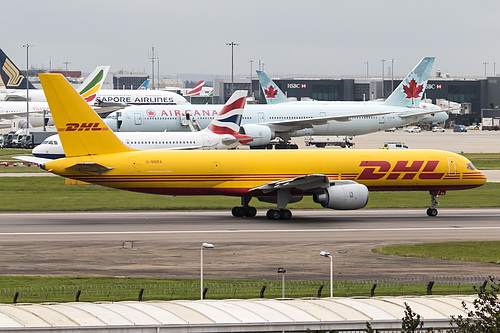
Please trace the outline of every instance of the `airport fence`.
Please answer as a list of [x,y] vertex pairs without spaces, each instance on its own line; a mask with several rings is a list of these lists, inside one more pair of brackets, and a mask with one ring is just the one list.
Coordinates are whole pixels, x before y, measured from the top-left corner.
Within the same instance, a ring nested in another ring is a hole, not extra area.
[[[90,302],[94,301],[155,300],[200,299],[200,286],[199,281],[191,280],[187,282],[170,282],[163,284],[145,284],[107,285],[78,285],[39,287],[26,286],[15,288],[0,288],[0,303],[31,303],[81,301]],[[425,295],[429,294],[442,295],[465,294],[476,294],[478,287],[490,280],[488,277],[463,279],[453,284],[442,283],[437,276],[426,280],[419,278],[412,281],[396,281],[384,280],[355,282],[337,281],[333,283],[333,295],[339,297],[366,296],[364,297],[383,296]],[[207,280],[204,285],[206,289],[205,299],[220,299],[277,298],[282,297],[282,281],[240,281],[223,282]],[[329,281],[285,281],[285,298],[314,297],[330,297],[330,286]]]

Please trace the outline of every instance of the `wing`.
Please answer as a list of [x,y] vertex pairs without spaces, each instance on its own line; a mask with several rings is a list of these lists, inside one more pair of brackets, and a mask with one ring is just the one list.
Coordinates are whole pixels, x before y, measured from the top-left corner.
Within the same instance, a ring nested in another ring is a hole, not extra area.
[[[386,111],[382,112],[364,113],[351,114],[347,114],[324,117],[317,117],[308,119],[290,120],[270,122],[260,124],[267,126],[271,128],[277,132],[285,132],[304,129],[311,128],[316,125],[322,125],[326,124],[330,121],[340,121],[342,122],[349,121],[353,118],[360,117],[371,117],[389,114],[394,113],[393,111]],[[436,114],[436,111],[432,112]]]
[[280,180],[264,184],[257,187],[252,188],[249,192],[257,191],[261,191],[264,193],[268,193],[280,189],[297,189],[303,191],[307,191],[314,192],[314,190],[318,190],[330,186],[331,182],[326,175],[315,174],[308,175],[297,177]]

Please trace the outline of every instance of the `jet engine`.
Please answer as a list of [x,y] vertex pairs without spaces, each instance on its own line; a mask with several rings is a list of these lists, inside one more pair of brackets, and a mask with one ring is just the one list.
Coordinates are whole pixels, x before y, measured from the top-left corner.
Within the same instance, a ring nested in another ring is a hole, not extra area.
[[275,138],[275,134],[270,127],[262,125],[256,124],[246,124],[240,126],[240,134],[248,135],[254,138],[248,145],[251,146],[264,146],[268,144],[271,140]]
[[369,193],[368,188],[364,185],[353,182],[348,184],[335,185],[325,188],[323,193],[314,195],[313,198],[314,202],[321,204],[323,207],[340,210],[353,210],[365,207],[368,201]]

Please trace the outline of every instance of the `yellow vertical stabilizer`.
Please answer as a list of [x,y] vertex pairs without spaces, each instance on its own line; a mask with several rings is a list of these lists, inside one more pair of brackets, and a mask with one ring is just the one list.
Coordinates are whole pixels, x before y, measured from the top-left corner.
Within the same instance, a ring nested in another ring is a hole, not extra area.
[[123,144],[109,128],[105,123],[74,89],[61,74],[39,74],[40,80],[58,133],[66,155],[68,157],[103,154],[131,151],[134,149],[129,148]]

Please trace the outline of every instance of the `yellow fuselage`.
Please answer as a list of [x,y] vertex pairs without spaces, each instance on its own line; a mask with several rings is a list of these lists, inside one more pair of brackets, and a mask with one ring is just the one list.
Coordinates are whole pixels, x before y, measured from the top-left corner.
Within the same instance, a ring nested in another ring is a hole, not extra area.
[[[390,190],[395,191],[406,191],[423,190],[430,191],[467,189],[483,185],[486,181],[486,177],[472,166],[471,162],[462,156],[450,152],[435,150],[294,150],[272,151],[245,150],[229,151],[138,151],[59,159],[45,164],[46,170],[62,176],[114,188],[140,192],[173,195],[231,195],[244,196],[252,188],[274,181],[312,174],[324,174],[331,180],[352,180],[365,185],[372,191]],[[79,163],[95,163],[112,169],[102,173],[76,171],[71,167]]]

